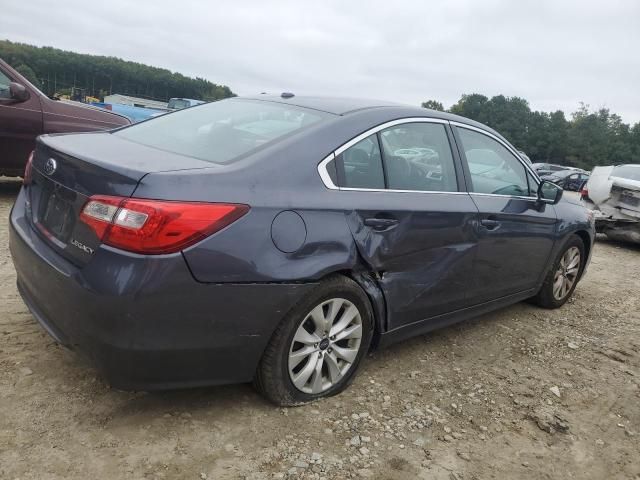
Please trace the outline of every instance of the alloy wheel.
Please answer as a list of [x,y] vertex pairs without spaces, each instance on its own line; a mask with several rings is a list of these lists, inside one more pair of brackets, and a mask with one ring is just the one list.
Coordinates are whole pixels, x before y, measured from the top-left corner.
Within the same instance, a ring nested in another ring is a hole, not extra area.
[[565,252],[561,258],[554,276],[553,291],[553,295],[556,300],[561,300],[565,298],[571,290],[577,279],[581,263],[581,256],[580,251],[577,247],[572,246]]
[[361,313],[352,302],[343,298],[332,298],[319,304],[308,313],[297,329],[290,346],[288,360],[288,368],[291,381],[298,390],[308,394],[318,394],[326,391],[338,383],[352,366],[358,355],[361,345],[363,331]]

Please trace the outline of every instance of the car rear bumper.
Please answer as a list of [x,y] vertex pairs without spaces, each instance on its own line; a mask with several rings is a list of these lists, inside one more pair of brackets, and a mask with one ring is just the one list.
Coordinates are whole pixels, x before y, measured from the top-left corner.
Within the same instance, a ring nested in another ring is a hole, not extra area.
[[60,343],[87,356],[115,388],[147,390],[251,381],[263,351],[273,331],[286,312],[305,294],[314,287],[314,283],[292,284],[203,284],[195,281],[181,254],[151,257],[127,254],[107,247],[98,249],[89,265],[79,268],[53,251],[29,225],[24,215],[24,199],[22,191],[10,216],[10,248],[17,275],[18,288],[26,304],[40,324]]

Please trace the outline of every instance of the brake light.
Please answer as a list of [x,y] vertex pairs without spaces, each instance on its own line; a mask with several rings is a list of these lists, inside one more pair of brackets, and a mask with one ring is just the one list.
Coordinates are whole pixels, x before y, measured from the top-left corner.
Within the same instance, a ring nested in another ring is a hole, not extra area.
[[227,226],[249,212],[249,206],[240,204],[232,204],[170,201],[115,197],[98,195],[91,197],[82,210],[79,219],[93,229],[102,242],[108,245],[132,252],[146,254],[164,254],[177,252],[192,245]]
[[32,171],[33,159],[35,151],[32,151],[29,155],[27,162],[25,166],[25,169],[23,177],[23,185],[27,185],[31,184],[32,180]]
[[587,199],[588,197],[588,189],[585,187],[581,189],[580,194],[581,199]]

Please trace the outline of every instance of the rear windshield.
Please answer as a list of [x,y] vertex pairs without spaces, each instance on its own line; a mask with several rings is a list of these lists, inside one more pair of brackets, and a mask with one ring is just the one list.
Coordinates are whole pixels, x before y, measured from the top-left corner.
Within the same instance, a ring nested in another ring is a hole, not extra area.
[[634,180],[640,181],[640,166],[628,166],[622,165],[624,166],[618,166],[614,168],[612,175],[617,177]]
[[302,128],[316,123],[330,115],[325,113],[284,104],[254,100],[232,99],[209,103],[158,117],[117,131],[114,135],[148,146],[196,158],[218,164],[228,164],[251,152],[286,136]]
[[172,109],[179,109],[186,108],[190,106],[190,102],[188,100],[180,99],[171,99],[169,100],[167,108]]

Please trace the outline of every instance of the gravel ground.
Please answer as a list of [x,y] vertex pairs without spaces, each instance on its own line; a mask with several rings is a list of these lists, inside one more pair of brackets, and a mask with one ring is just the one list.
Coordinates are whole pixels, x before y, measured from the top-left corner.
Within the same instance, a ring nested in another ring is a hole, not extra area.
[[464,479],[513,478],[640,479],[640,248],[601,240],[596,246],[590,270],[571,301],[560,310],[546,311],[524,303],[371,354],[349,391],[328,400],[291,410],[272,407],[246,385],[149,394],[114,391],[92,369],[47,336],[26,309],[15,288],[15,275],[7,246],[7,216],[20,184],[0,179],[0,479],[124,478],[249,479],[287,478]]

